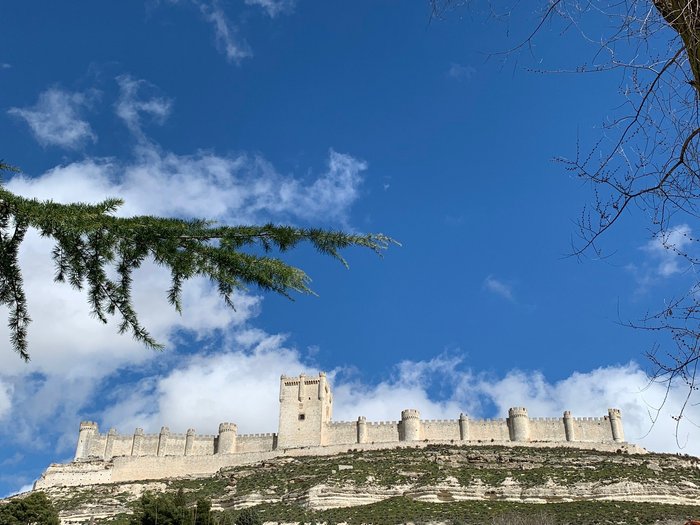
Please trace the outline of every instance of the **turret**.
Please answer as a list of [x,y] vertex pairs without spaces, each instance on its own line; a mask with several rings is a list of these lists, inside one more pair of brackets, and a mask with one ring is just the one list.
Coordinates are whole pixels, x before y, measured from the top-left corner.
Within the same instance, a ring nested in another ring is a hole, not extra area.
[[195,434],[195,430],[193,428],[189,428],[186,434],[185,449],[184,454],[187,456],[192,455],[194,443]]
[[624,434],[621,416],[621,412],[619,409],[611,408],[608,411],[611,428],[612,437],[615,442],[624,442]]
[[162,427],[160,432],[159,437],[157,452],[157,456],[166,456],[167,443],[168,437],[170,432],[168,427]]
[[227,422],[219,424],[219,430],[217,454],[230,454],[236,452],[237,428],[235,424]]
[[469,441],[469,420],[467,416],[463,413],[461,413],[459,418],[459,422],[460,440],[463,441]]
[[359,416],[357,422],[357,443],[367,443],[367,431],[366,416]]
[[106,443],[105,441],[104,460],[109,461],[113,455],[113,449],[114,443],[117,433],[116,429],[110,428],[107,434]]
[[417,441],[421,439],[421,429],[420,412],[415,409],[406,409],[401,412],[401,425],[402,429],[401,436],[403,441]]
[[76,449],[75,460],[86,459],[89,457],[90,449],[90,440],[98,433],[98,426],[96,422],[88,421],[84,421],[80,423],[79,432],[79,437]]
[[510,434],[510,440],[524,442],[530,441],[530,427],[528,414],[526,408],[522,407],[514,407],[509,409],[508,425]]
[[140,456],[144,437],[144,432],[142,428],[136,428],[134,432],[132,444],[132,449],[131,456]]
[[570,411],[565,411],[563,414],[563,420],[565,431],[566,441],[575,441],[573,419]]

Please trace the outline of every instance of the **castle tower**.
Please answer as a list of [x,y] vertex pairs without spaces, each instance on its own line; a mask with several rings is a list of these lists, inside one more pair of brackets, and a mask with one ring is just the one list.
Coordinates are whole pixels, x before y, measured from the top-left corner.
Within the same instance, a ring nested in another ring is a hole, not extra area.
[[357,443],[367,443],[367,425],[365,416],[359,416],[357,422]]
[[113,456],[113,448],[115,439],[117,435],[117,432],[115,428],[111,428],[108,432],[105,444],[104,456],[104,460],[109,461]]
[[610,408],[608,411],[611,428],[612,437],[615,442],[624,442],[624,434],[620,409]]
[[303,374],[297,377],[290,377],[282,375],[280,381],[280,412],[277,443],[277,448],[291,448],[305,446],[317,446],[325,444],[325,429],[332,416],[332,395],[325,373],[321,372],[317,377],[309,377]]
[[89,457],[90,449],[90,439],[98,433],[98,426],[96,422],[88,421],[80,422],[78,443],[76,449],[75,459],[86,459]]
[[469,440],[469,420],[467,416],[463,413],[461,413],[459,418],[459,422],[460,440],[465,441]]
[[525,442],[530,441],[530,427],[528,414],[526,408],[522,407],[514,407],[509,409],[508,425],[511,441],[521,441]]
[[185,448],[184,455],[187,456],[192,455],[194,443],[195,436],[196,434],[194,428],[188,428],[186,435]]
[[226,422],[219,425],[219,434],[218,439],[217,454],[230,454],[236,452],[237,430],[237,425]]
[[566,441],[575,441],[575,436],[574,432],[573,419],[570,411],[565,411],[563,414],[563,420],[565,431]]
[[165,456],[167,447],[167,442],[170,432],[169,427],[162,427],[160,432],[159,437],[157,452],[157,456]]
[[402,431],[400,435],[401,440],[406,441],[417,441],[421,439],[421,429],[420,412],[415,409],[406,409],[401,412],[401,425]]
[[144,432],[142,428],[136,428],[133,435],[131,456],[141,456],[141,450],[143,443],[144,436]]

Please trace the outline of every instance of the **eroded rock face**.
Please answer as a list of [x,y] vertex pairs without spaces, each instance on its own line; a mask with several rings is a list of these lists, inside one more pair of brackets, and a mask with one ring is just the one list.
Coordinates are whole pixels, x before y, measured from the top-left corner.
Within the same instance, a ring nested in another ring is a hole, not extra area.
[[205,486],[215,509],[240,508],[263,504],[284,504],[319,510],[365,505],[400,496],[422,502],[445,503],[471,500],[534,503],[582,501],[621,501],[697,505],[700,500],[700,459],[694,457],[653,454],[632,454],[558,448],[429,446],[421,449],[400,448],[377,451],[356,451],[329,457],[276,458],[251,466],[224,469],[212,478],[72,487],[57,487],[46,490],[49,497],[60,506],[63,523],[82,523],[92,518],[111,516],[128,510],[128,503],[135,500],[145,491],[177,491],[178,486],[196,495]]

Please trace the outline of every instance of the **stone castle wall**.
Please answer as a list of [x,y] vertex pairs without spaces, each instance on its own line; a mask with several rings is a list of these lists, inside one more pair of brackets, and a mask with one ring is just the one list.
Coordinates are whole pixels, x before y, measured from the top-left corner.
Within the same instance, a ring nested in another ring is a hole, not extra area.
[[81,422],[74,463],[65,466],[53,465],[37,483],[37,487],[58,484],[79,484],[86,479],[96,483],[210,474],[223,467],[250,463],[281,455],[294,455],[299,452],[324,454],[332,450],[344,451],[349,448],[382,447],[436,443],[487,444],[527,444],[544,443],[583,446],[594,443],[613,446],[624,442],[621,415],[618,409],[609,409],[607,416],[596,418],[575,418],[567,411],[562,418],[530,418],[525,407],[509,408],[508,419],[471,419],[463,414],[453,420],[422,420],[419,411],[414,409],[403,410],[399,421],[369,422],[362,415],[357,421],[331,422],[333,399],[325,374],[321,373],[318,378],[282,376],[280,382],[280,412],[278,433],[238,435],[236,424],[220,423],[218,435],[199,435],[191,428],[185,434],[173,433],[165,426],[158,434],[146,434],[138,427],[132,435],[120,435],[113,429],[102,435],[96,422]]

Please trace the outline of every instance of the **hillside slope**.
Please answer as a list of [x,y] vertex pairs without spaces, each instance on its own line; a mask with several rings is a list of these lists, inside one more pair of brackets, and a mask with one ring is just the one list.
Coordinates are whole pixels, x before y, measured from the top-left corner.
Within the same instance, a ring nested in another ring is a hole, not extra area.
[[79,487],[55,487],[45,491],[60,510],[64,523],[78,523],[96,519],[100,522],[121,523],[131,504],[145,491],[176,491],[181,488],[194,498],[202,496],[211,498],[215,509],[235,509],[255,505],[265,520],[283,522],[306,521],[392,523],[451,520],[456,523],[491,523],[493,516],[510,510],[525,513],[546,511],[556,518],[557,523],[654,523],[658,520],[700,517],[700,459],[689,456],[615,453],[576,449],[486,446],[429,446],[425,448],[400,448],[372,451],[352,451],[328,457],[283,457],[250,466],[223,469],[212,478],[167,480]]

